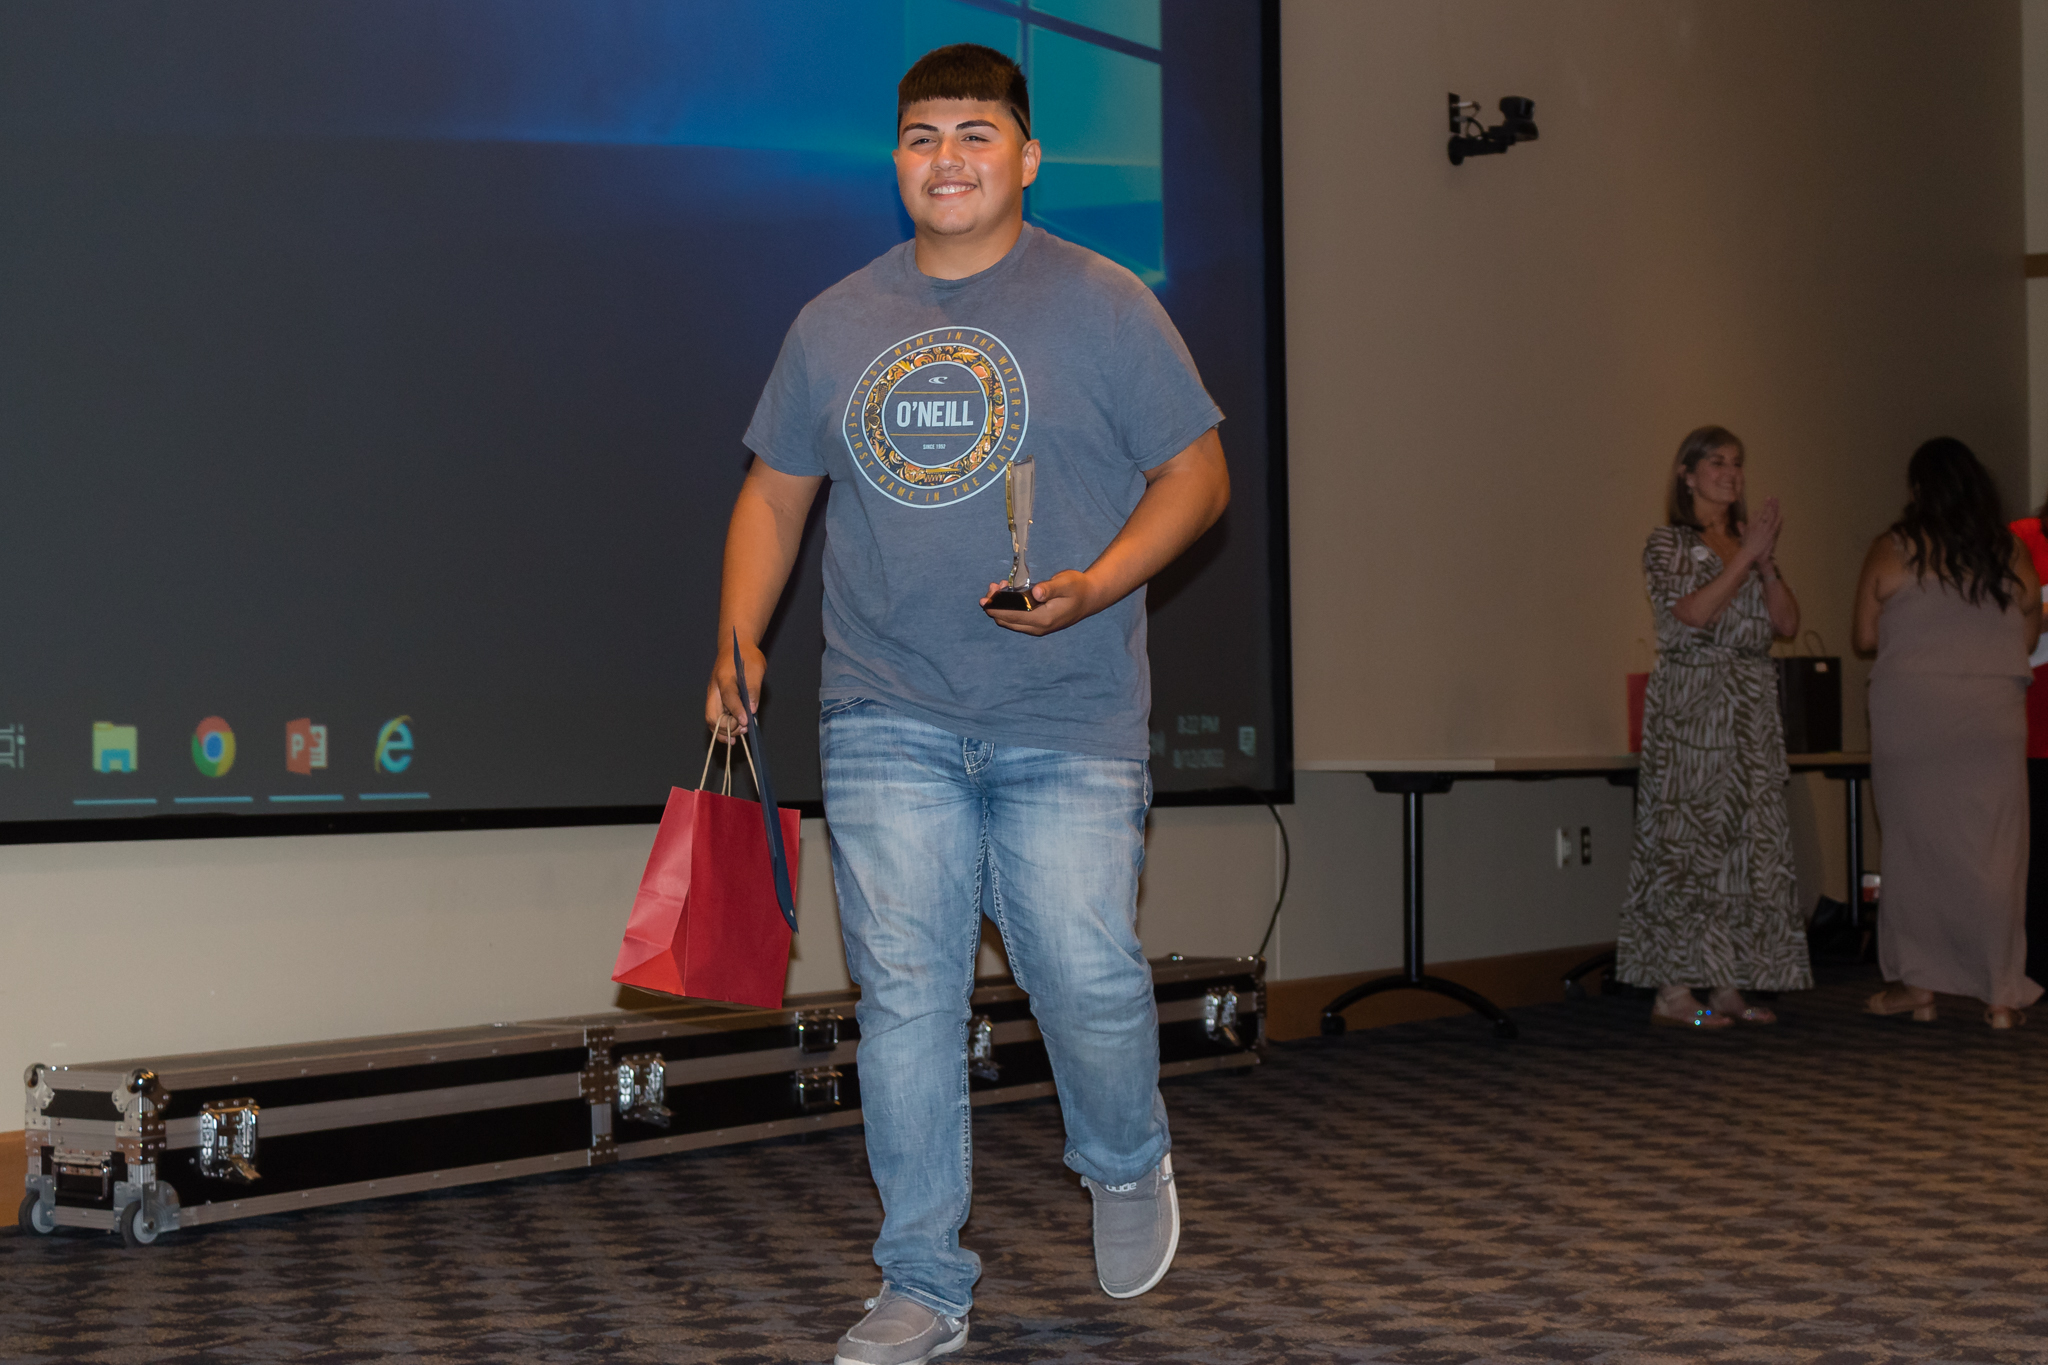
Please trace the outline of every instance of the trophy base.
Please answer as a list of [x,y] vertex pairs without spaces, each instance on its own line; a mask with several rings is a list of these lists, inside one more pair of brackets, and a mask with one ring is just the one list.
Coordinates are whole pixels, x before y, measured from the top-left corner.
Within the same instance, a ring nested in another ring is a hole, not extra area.
[[1031,611],[1038,605],[1032,598],[1027,590],[1004,588],[991,594],[986,604],[986,610]]

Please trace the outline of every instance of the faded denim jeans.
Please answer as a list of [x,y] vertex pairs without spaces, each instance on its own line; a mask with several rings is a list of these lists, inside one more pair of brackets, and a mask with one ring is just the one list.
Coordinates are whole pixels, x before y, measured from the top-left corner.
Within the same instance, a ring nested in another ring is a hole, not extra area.
[[1066,1131],[1066,1165],[1103,1184],[1135,1181],[1158,1164],[1171,1145],[1158,1082],[1158,1026],[1150,973],[1134,928],[1151,783],[1145,762],[999,744],[962,737],[863,700],[827,703],[820,723],[826,812],[849,973],[859,986],[859,1081],[870,1166],[884,1205],[884,1223],[873,1254],[888,1286],[944,1314],[966,1314],[981,1261],[958,1242],[971,1202],[971,1130],[967,1061],[970,1002],[985,887],[1017,983],[1027,992],[1052,1064]]

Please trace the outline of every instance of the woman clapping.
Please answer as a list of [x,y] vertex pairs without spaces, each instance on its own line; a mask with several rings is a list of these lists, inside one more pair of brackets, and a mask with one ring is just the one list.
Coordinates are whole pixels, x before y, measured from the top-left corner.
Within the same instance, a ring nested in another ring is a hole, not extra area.
[[[1797,894],[1785,793],[1788,771],[1770,647],[1774,638],[1796,635],[1800,611],[1774,560],[1782,519],[1775,497],[1750,516],[1745,509],[1744,445],[1727,429],[1709,425],[1687,435],[1670,470],[1666,525],[1651,532],[1643,557],[1660,650],[1646,693],[1634,847],[1617,945],[1617,976],[1625,982],[1659,988],[1651,1021],[1703,1030],[1776,1020],[1770,1009],[1745,1001],[1741,989],[1797,990],[1812,983]],[[1714,987],[1706,1007],[1693,994],[1697,986]]]

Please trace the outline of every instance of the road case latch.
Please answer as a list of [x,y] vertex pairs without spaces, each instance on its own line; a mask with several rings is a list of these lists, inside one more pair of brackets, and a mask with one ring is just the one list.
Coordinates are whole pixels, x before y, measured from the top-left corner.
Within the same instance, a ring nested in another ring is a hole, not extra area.
[[1000,1080],[1000,1065],[995,1058],[994,1023],[987,1015],[974,1015],[970,1021],[968,1036],[968,1057],[970,1074],[977,1079],[993,1083]]
[[841,1100],[840,1089],[842,1074],[837,1068],[826,1066],[800,1069],[793,1074],[799,1107],[806,1113],[839,1108]]
[[1236,1028],[1238,1013],[1238,997],[1235,991],[1227,988],[1210,988],[1204,996],[1204,1028],[1209,1040],[1223,1042],[1234,1048],[1243,1046]]
[[665,1103],[665,1060],[660,1053],[628,1054],[619,1058],[616,1069],[617,1109],[621,1118],[662,1128],[669,1128],[673,1115]]
[[839,1012],[831,1010],[798,1011],[792,1020],[798,1049],[808,1055],[830,1053],[838,1047],[840,1039],[840,1027],[844,1017]]
[[199,1125],[199,1162],[201,1174],[209,1178],[253,1182],[261,1177],[257,1167],[259,1105],[252,1099],[244,1098],[206,1103],[202,1107]]

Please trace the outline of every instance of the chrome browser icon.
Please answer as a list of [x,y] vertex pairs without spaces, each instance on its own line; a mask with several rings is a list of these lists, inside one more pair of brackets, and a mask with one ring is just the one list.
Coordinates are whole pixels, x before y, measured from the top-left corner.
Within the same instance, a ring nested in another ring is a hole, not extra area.
[[211,778],[223,777],[233,766],[236,750],[234,733],[221,717],[211,716],[201,721],[192,736],[191,749],[193,762],[200,773]]

